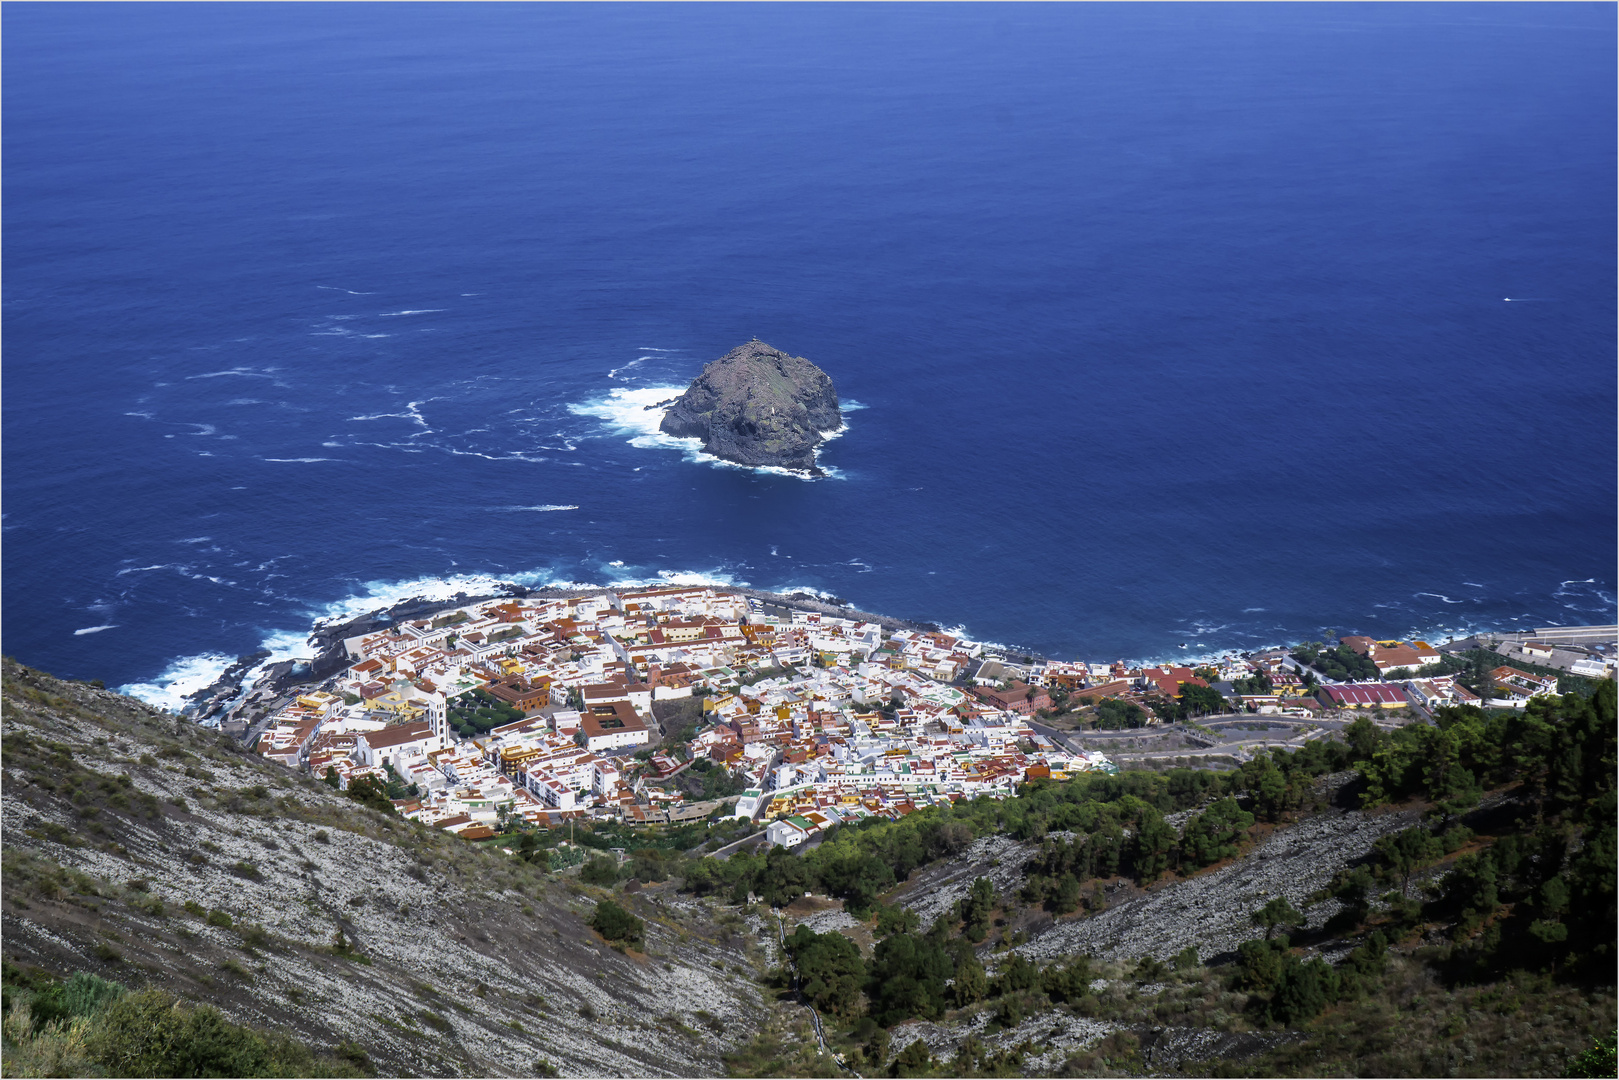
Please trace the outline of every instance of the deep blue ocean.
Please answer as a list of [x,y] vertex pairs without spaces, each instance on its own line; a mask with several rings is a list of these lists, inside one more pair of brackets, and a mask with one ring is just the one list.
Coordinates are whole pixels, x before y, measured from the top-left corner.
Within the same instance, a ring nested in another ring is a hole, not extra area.
[[[453,584],[703,580],[828,591],[867,609],[963,628],[974,637],[1084,660],[1181,656],[1352,632],[1422,634],[1615,620],[1615,7],[1610,4],[943,5],[10,4],[2,12],[4,113],[4,651],[26,663],[167,700],[263,643],[297,656],[310,620]],[[852,410],[822,459],[836,477],[813,482],[715,464],[647,433],[645,404],[682,389],[703,364],[753,336],[822,365]]]

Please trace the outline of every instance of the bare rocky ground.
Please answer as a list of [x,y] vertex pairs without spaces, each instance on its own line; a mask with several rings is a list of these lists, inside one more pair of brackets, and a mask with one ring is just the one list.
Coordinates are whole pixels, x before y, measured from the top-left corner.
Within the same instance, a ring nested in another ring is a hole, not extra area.
[[1307,928],[1318,928],[1340,909],[1336,901],[1307,906],[1307,897],[1327,884],[1338,870],[1365,856],[1379,837],[1417,823],[1417,812],[1373,814],[1332,810],[1275,831],[1242,860],[1144,892],[1092,916],[1060,920],[1016,950],[1037,961],[1086,954],[1113,960],[1151,956],[1167,961],[1189,946],[1207,963],[1230,958],[1240,943],[1256,935],[1250,915],[1272,898],[1281,897],[1308,916]]
[[349,1039],[364,1048],[380,1073],[422,1075],[533,1075],[541,1058],[565,1075],[711,1075],[723,1072],[720,1054],[745,1040],[766,1009],[756,980],[773,927],[660,887],[617,898],[646,921],[645,953],[612,951],[585,923],[603,892],[358,805],[321,785],[256,760],[219,736],[114,694],[29,671],[7,660],[3,730],[4,956],[63,975],[79,970],[213,1004],[236,1022],[287,1030],[320,1049]]
[[1039,844],[1022,843],[1003,835],[976,838],[958,858],[934,863],[915,872],[893,895],[892,901],[917,913],[924,930],[967,895],[973,882],[980,876],[989,878],[1000,895],[1014,895],[1026,882],[1025,864],[1038,852]]
[[[1102,959],[1134,959],[1149,955],[1168,962],[1190,945],[1205,963],[1230,959],[1240,942],[1256,935],[1249,916],[1273,897],[1282,897],[1308,916],[1307,929],[1321,927],[1340,907],[1333,901],[1308,906],[1307,899],[1342,869],[1365,857],[1379,837],[1416,824],[1421,815],[1416,810],[1370,813],[1334,808],[1274,830],[1240,860],[1144,890],[1125,880],[1106,884],[1107,909],[1092,915],[1081,914],[1054,919],[1041,913],[1021,912],[1015,923],[1031,939],[1014,949],[1033,960],[1046,961],[1087,954]],[[891,900],[916,912],[925,928],[965,897],[976,877],[988,877],[1001,897],[1014,897],[1026,881],[1026,864],[1039,853],[1040,844],[994,836],[977,839],[961,857],[922,868],[892,894]],[[1200,811],[1193,809],[1165,818],[1179,830]]]
[[[1029,1017],[1012,1028],[992,1030],[990,1013],[974,1010],[943,1024],[912,1022],[891,1031],[891,1054],[921,1038],[936,1059],[950,1059],[967,1038],[976,1036],[990,1053],[1025,1046],[1024,1075],[1053,1075],[1074,1064],[1075,1056],[1117,1032],[1137,1040],[1142,1065],[1150,1071],[1183,1069],[1196,1062],[1246,1059],[1303,1036],[1287,1032],[1248,1032],[1121,1021],[1126,1014],[1152,1014],[1151,1000],[1169,988],[1130,977],[1135,962],[1149,956],[1168,963],[1190,945],[1204,964],[1229,960],[1240,943],[1258,934],[1250,915],[1273,897],[1283,897],[1308,916],[1308,928],[1319,928],[1340,909],[1336,901],[1309,905],[1306,900],[1345,867],[1364,857],[1379,837],[1416,823],[1419,811],[1369,813],[1336,807],[1273,830],[1239,860],[1143,890],[1125,879],[1106,883],[1106,910],[1058,918],[1012,905],[1004,927],[978,950],[992,975],[1016,952],[1043,964],[1088,954],[1099,962],[1096,990],[1114,1001],[1116,1019],[1085,1017],[1060,1008]],[[923,868],[892,893],[890,900],[916,911],[924,928],[963,898],[977,876],[989,878],[1002,898],[1015,898],[1026,880],[1026,864],[1039,853],[1040,844],[996,836],[977,839],[959,858]],[[816,930],[836,928],[838,922],[825,913],[812,918]],[[1193,809],[1166,818],[1178,830],[1199,811]],[[1321,795],[1330,799],[1343,777],[1326,778]],[[1014,932],[1021,932],[1023,944],[1006,946]],[[1118,1008],[1123,999],[1143,1005]]]
[[956,1055],[961,1044],[970,1037],[976,1037],[990,1054],[1033,1043],[1035,1052],[1024,1058],[1024,1073],[1031,1076],[1054,1075],[1071,1054],[1122,1028],[1117,1023],[1058,1012],[1032,1017],[1013,1027],[990,1033],[991,1014],[980,1011],[963,1023],[939,1024],[917,1021],[896,1025],[891,1032],[891,1049],[896,1054],[918,1040],[924,1042],[935,1059],[948,1060]]

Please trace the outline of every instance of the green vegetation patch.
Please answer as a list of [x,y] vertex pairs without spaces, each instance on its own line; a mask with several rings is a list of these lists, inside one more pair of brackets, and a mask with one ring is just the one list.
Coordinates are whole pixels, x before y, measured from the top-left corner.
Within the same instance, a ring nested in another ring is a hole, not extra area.
[[128,991],[120,984],[81,972],[64,981],[5,961],[3,970],[6,1075],[168,1077],[229,1076],[252,1077],[365,1076],[368,1061],[359,1049],[348,1044],[329,1055],[318,1054],[294,1038],[232,1024],[211,1006],[193,1006],[159,990]]

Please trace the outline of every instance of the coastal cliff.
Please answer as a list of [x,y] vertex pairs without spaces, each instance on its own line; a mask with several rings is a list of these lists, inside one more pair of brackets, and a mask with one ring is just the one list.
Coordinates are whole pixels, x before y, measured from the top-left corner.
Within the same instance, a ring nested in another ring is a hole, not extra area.
[[831,378],[811,361],[790,355],[754,339],[709,364],[667,411],[659,428],[668,435],[702,439],[704,451],[721,459],[752,467],[772,466],[824,476],[816,461],[816,450],[827,432],[834,432],[843,424],[837,395]]

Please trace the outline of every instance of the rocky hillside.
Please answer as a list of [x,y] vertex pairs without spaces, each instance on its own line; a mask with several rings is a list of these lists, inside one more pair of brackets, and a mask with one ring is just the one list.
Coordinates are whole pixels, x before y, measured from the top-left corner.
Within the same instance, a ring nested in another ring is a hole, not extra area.
[[725,460],[754,467],[769,466],[822,475],[814,454],[827,432],[834,432],[843,424],[837,396],[831,378],[812,362],[783,352],[755,339],[706,365],[687,391],[667,409],[660,430],[672,436],[703,439],[704,451]]
[[[1575,923],[1595,882],[1612,904],[1611,851],[1613,691],[1509,722],[1544,722],[1565,751],[1535,784],[1499,783],[1449,810],[1424,797],[1361,808],[1367,777],[1340,770],[1300,781],[1297,809],[1254,823],[1231,854],[1182,869],[1086,876],[1080,902],[1043,903],[1038,866],[1075,838],[1091,810],[1142,809],[1130,828],[1182,849],[1219,802],[1144,816],[1163,778],[1131,773],[1116,782],[1140,794],[1064,803],[1051,788],[878,824],[787,856],[676,860],[667,883],[609,891],[363,806],[319,783],[264,764],[218,734],[90,685],[54,679],[6,660],[3,675],[3,918],[7,1075],[86,1075],[98,1067],[41,1066],[14,1007],[41,972],[61,979],[76,972],[215,1006],[236,1023],[293,1037],[330,1060],[387,1075],[828,1075],[846,1065],[861,1075],[1338,1075],[1555,1075],[1614,1026],[1610,925],[1580,922],[1561,953],[1556,915]],[[924,859],[862,908],[831,898],[805,874],[859,869],[857,846]],[[641,943],[613,948],[588,924],[609,897],[645,922]],[[817,966],[806,991],[825,996],[822,1035],[790,989],[789,955]],[[1274,901],[1293,917],[1273,943],[1252,917]],[[802,955],[794,923],[848,942]],[[723,903],[761,889],[786,909]],[[1380,838],[1423,842],[1405,865]],[[1377,735],[1396,750],[1426,731]],[[1566,977],[1583,951],[1590,975]],[[1102,817],[1087,836],[1104,844]]]
[[711,1075],[724,1071],[721,1055],[750,1036],[767,1010],[757,985],[763,925],[700,900],[653,888],[617,899],[645,921],[645,951],[614,951],[586,923],[604,892],[365,807],[313,781],[260,762],[227,739],[114,693],[50,677],[7,661],[4,668],[3,953],[9,963],[62,976],[79,971],[213,1005],[237,1023],[287,1032],[318,1049],[357,1043],[382,1074],[478,1075]]

